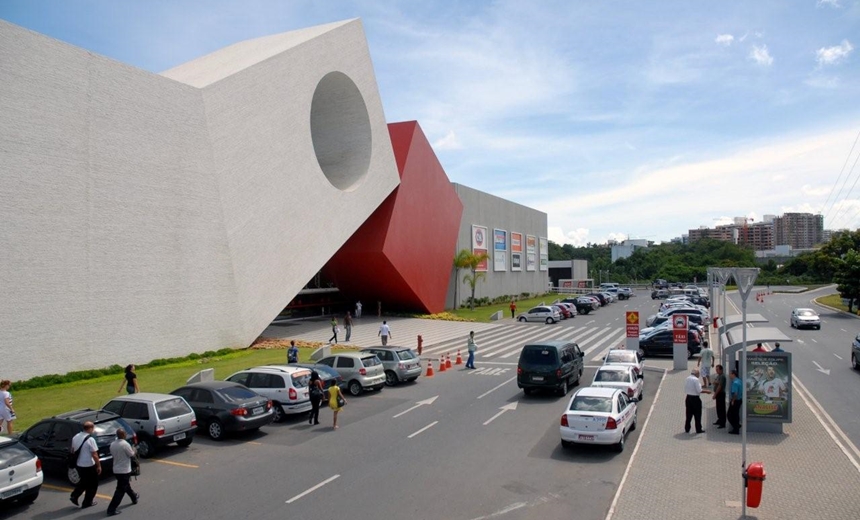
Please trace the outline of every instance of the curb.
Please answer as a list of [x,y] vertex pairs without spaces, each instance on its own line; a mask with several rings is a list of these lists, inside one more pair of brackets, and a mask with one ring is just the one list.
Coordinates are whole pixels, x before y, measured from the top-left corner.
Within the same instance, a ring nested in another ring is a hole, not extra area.
[[[817,298],[813,298],[813,302],[817,305],[821,307],[826,308],[851,317],[856,319],[860,319],[860,316],[841,309],[836,308],[826,304],[820,303]],[[858,307],[858,311],[860,311],[860,307]]]

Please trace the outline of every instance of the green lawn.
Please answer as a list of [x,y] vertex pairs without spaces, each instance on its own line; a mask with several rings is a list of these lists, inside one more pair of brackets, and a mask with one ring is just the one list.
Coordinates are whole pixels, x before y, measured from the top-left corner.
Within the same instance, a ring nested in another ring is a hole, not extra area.
[[[846,312],[848,311],[848,307],[842,303],[841,295],[837,294],[834,294],[825,296],[817,298],[816,297],[816,301],[820,303]],[[855,307],[854,312],[858,311]]]
[[[473,312],[467,307],[457,309],[449,312],[463,318],[469,319],[476,322],[491,322],[490,317],[499,310],[503,311],[503,318],[510,319],[509,301],[504,303],[481,307],[476,307]],[[517,307],[516,311],[517,315],[526,311],[542,302],[548,304],[558,299],[562,299],[566,296],[551,294],[540,297],[516,301]]]

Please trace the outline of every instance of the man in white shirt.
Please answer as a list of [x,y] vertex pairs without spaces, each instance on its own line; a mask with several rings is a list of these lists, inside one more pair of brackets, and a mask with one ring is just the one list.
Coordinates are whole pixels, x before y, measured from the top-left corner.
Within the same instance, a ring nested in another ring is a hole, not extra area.
[[710,372],[714,365],[714,356],[713,351],[709,347],[709,342],[705,340],[702,347],[697,365],[700,369],[704,387],[711,387]]
[[94,423],[88,420],[84,425],[84,430],[73,437],[70,448],[72,453],[78,452],[76,467],[80,479],[70,496],[70,501],[77,506],[79,497],[84,493],[84,498],[80,508],[87,508],[98,504],[93,500],[97,492],[101,467],[98,451],[98,446],[94,434]]
[[121,427],[117,432],[117,439],[113,441],[110,447],[110,451],[113,458],[113,472],[116,478],[116,488],[107,510],[107,516],[113,516],[119,514],[117,508],[121,502],[124,495],[127,494],[131,500],[133,504],[137,504],[139,496],[130,486],[130,478],[132,474],[131,460],[135,455],[135,449],[126,441],[127,433]]
[[703,389],[699,377],[700,374],[698,369],[693,369],[690,375],[685,379],[685,408],[686,412],[685,419],[685,432],[689,434],[691,427],[691,420],[695,418],[696,433],[705,433],[701,423],[702,407],[702,402],[700,396],[703,393],[710,393],[711,390]]
[[390,329],[385,320],[381,325],[379,331],[378,336],[381,337],[381,341],[383,346],[387,346],[388,339],[391,337]]

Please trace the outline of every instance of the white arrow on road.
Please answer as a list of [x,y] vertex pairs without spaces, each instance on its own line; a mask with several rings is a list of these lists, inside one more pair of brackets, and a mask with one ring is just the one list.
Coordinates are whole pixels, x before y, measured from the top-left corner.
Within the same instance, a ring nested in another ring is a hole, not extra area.
[[820,366],[817,362],[813,361],[817,368],[817,370],[827,375],[830,375],[830,369],[825,369]]
[[411,407],[400,413],[392,417],[396,418],[405,414],[424,405],[429,405],[433,403],[439,396],[438,395],[431,398],[424,400],[416,402],[416,405]]
[[517,408],[517,402],[514,402],[507,405],[501,407],[499,412],[495,415],[483,423],[483,425],[487,425],[494,420],[503,414],[507,411],[514,410]]

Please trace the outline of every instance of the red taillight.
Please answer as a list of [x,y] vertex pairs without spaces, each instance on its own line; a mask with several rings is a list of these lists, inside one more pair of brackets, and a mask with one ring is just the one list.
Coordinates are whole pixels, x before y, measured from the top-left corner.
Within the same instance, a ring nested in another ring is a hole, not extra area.
[[36,461],[36,472],[38,473],[42,471],[42,463],[41,461],[37,456]]
[[272,400],[268,400],[267,403],[266,407],[268,411],[268,409],[272,409],[274,405]]
[[628,387],[627,392],[628,397],[633,397],[634,390],[633,388],[629,388]]
[[197,426],[197,422],[196,418],[192,420],[191,425],[191,426],[195,426],[195,427]]
[[132,442],[131,440],[132,445],[137,445],[138,443],[138,437],[136,434],[132,434]]
[[296,400],[298,397],[298,395],[295,389],[291,388],[290,388],[288,393],[289,395],[289,399],[292,400]]
[[610,430],[617,429],[617,423],[614,418],[608,418],[607,421],[605,429]]
[[522,368],[518,366],[517,369],[517,374],[520,375],[524,372],[523,371]]
[[568,419],[566,414],[563,414],[561,417],[561,423],[560,421],[561,426],[568,427],[569,427]]
[[560,379],[562,376],[562,371],[559,369],[557,369],[556,372],[556,377]]
[[248,414],[248,411],[244,408],[237,408],[230,410],[230,414],[236,416],[244,416]]
[[164,427],[161,425],[157,425],[155,432],[155,436],[158,437],[160,437],[164,435],[165,431]]
[[367,374],[367,372],[365,368],[361,368],[359,371],[359,374],[363,376],[366,376]]

